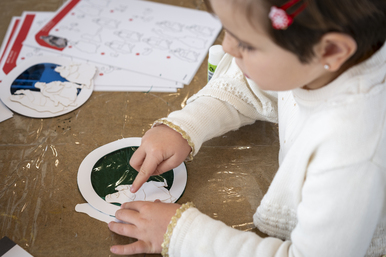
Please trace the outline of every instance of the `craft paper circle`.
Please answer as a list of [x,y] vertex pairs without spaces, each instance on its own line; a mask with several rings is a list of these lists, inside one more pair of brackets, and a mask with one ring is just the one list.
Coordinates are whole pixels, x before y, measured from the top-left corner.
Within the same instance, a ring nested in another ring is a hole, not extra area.
[[[35,118],[47,118],[59,116],[70,112],[76,109],[82,105],[88,100],[92,93],[94,85],[93,82],[89,88],[83,87],[77,96],[74,106],[66,106],[64,110],[53,113],[48,111],[38,111],[30,108],[18,102],[10,101],[11,93],[11,87],[15,80],[24,72],[28,69],[34,66],[41,64],[50,64],[62,66],[66,66],[74,63],[71,60],[58,57],[40,56],[42,57],[29,58],[16,66],[9,74],[5,76],[0,84],[0,98],[3,103],[10,109],[19,114],[30,117]],[[57,76],[60,76],[59,72]]]
[[[92,170],[95,164],[103,157],[117,150],[133,146],[139,146],[141,143],[141,138],[137,137],[132,137],[119,140],[109,143],[98,148],[88,154],[79,167],[77,181],[79,190],[86,201],[93,207],[98,210],[111,216],[115,216],[115,213],[120,207],[114,204],[107,202],[98,195],[95,191],[92,184],[91,177]],[[179,199],[183,193],[185,189],[187,181],[187,171],[184,163],[183,163],[173,170],[174,180],[169,192],[175,197],[175,201]]]

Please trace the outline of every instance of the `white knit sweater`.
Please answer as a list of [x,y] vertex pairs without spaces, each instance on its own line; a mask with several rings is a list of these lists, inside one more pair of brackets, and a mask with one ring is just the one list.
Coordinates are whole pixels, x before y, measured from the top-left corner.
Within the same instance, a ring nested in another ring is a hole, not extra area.
[[223,223],[212,219],[193,208],[186,210],[178,221],[172,235],[169,250],[169,256],[217,256],[221,257],[250,256],[310,256],[315,257],[374,256],[379,257],[386,253],[386,68],[386,44],[370,59],[352,68],[323,88],[311,91],[300,89],[285,92],[273,93],[261,91],[252,81],[246,80],[231,57],[227,54],[219,65],[214,76],[208,85],[190,99],[184,109],[172,113],[163,120],[167,123],[172,123],[187,134],[196,154],[204,141],[258,120],[279,122],[280,148],[280,167],[253,218],[255,225],[262,231],[273,237],[263,238],[251,232],[244,232],[228,227]]

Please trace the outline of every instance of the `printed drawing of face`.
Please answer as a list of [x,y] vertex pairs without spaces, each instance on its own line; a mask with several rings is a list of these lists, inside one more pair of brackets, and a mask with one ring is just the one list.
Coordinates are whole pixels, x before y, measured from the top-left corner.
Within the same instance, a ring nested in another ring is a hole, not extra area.
[[41,36],[41,40],[42,39],[47,43],[50,45],[61,49],[66,47],[68,43],[68,40],[65,38],[63,38],[51,35],[47,35],[49,36]]

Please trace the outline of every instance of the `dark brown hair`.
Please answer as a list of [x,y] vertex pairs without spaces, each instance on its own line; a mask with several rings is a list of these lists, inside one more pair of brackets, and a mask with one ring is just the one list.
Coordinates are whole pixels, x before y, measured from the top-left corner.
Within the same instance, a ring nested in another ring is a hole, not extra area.
[[[276,44],[296,54],[302,63],[307,63],[314,55],[313,46],[320,41],[323,35],[329,32],[338,32],[350,35],[357,42],[357,50],[345,64],[344,70],[368,58],[372,55],[382,46],[386,39],[386,0],[307,0],[301,1],[289,9],[286,13],[291,13],[298,8],[301,4],[305,3],[306,7],[300,14],[295,17],[294,22],[285,30],[277,30],[272,27],[268,15],[271,7],[274,6],[280,7],[289,0],[232,0],[232,4],[244,11],[248,19],[252,25],[262,22],[267,32]],[[255,16],[257,8],[260,8],[259,13],[265,14],[266,20],[262,21],[260,17]],[[209,0],[204,0],[210,12],[211,10]]]

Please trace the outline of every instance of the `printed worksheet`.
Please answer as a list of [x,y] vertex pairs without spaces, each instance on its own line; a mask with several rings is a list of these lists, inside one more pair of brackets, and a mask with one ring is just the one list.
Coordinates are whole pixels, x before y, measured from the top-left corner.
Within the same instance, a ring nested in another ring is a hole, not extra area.
[[21,18],[22,17],[13,17],[10,23],[5,36],[2,42],[2,44],[0,50],[0,63],[2,63],[6,50],[9,47],[10,41],[14,36],[19,25]]
[[54,17],[43,26],[34,36],[26,39],[25,44],[54,52],[129,70],[187,84],[191,81],[207,54],[208,50],[221,30],[221,22],[208,12],[145,1],[133,0],[70,0],[55,13]]
[[[0,68],[3,59],[5,55],[5,51],[8,47],[10,42],[9,43],[9,39],[13,37],[17,29],[20,22],[20,17],[13,17],[8,28],[4,40],[3,38],[2,44],[0,50]],[[11,111],[0,101],[0,122],[1,122],[8,119],[13,117],[13,112]],[[0,76],[0,85],[2,82],[2,80]]]
[[8,31],[10,31],[3,40],[2,51],[0,62],[0,79],[5,76],[19,64],[31,58],[46,56],[56,56],[69,59],[75,62],[87,62],[97,67],[98,72],[95,78],[95,91],[135,91],[146,92],[150,91],[155,92],[176,92],[177,88],[182,88],[184,84],[177,82],[163,79],[122,69],[112,66],[99,64],[76,58],[62,54],[43,50],[39,48],[22,45],[26,38],[33,36],[39,28],[46,22],[52,18],[54,13],[48,12],[24,12],[22,18],[12,22]]

